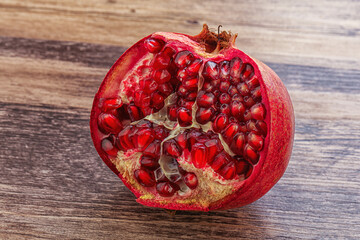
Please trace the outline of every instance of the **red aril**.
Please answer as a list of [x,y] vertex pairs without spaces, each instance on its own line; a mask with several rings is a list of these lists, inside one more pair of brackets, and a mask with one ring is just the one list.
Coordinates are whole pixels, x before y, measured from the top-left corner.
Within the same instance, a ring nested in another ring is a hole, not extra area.
[[198,181],[196,175],[193,173],[188,172],[190,173],[185,173],[183,177],[184,179],[185,184],[191,189],[195,189],[197,187],[198,183]]
[[114,134],[118,133],[122,129],[122,125],[119,119],[115,116],[111,114],[106,113],[102,113],[98,118],[98,124],[99,130],[103,132],[104,133],[114,133]]
[[193,36],[177,33],[158,32],[144,38],[127,50],[112,67],[102,83],[94,100],[90,123],[92,138],[96,149],[103,160],[122,180],[135,195],[139,203],[149,206],[178,210],[195,210],[204,211],[226,209],[243,206],[252,202],[264,195],[280,178],[284,173],[291,155],[294,131],[294,119],[292,103],[286,89],[277,75],[265,64],[247,55],[235,47],[236,36],[224,31],[218,34],[210,32],[205,24],[204,29],[199,35]]
[[134,171],[134,176],[137,181],[143,186],[145,187],[149,187],[154,186],[155,182],[155,180],[151,173],[149,171],[142,169],[138,169]]

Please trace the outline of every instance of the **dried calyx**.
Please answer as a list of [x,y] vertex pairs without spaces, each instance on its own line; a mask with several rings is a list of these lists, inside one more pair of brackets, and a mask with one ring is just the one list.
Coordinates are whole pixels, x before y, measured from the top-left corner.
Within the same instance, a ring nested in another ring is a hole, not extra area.
[[241,189],[247,187],[246,183],[251,177],[257,168],[261,168],[261,162],[265,160],[269,138],[269,103],[262,74],[256,62],[234,46],[236,36],[224,31],[218,34],[210,32],[205,24],[203,30],[199,35],[193,37],[181,34],[167,33],[155,33],[136,44],[123,57],[128,63],[119,59],[105,79],[94,102],[91,127],[95,145],[103,158],[139,198],[138,201],[146,205],[177,209],[205,210],[227,208],[225,202]]

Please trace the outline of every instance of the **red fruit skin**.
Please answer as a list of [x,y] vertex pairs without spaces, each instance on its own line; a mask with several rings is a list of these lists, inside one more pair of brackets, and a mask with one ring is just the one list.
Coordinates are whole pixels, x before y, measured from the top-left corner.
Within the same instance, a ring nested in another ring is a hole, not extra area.
[[[144,40],[154,35],[158,38],[166,42],[168,40],[162,36],[155,33],[142,39],[126,51],[115,63],[110,69],[95,96],[91,113],[90,122],[91,135],[96,149],[101,158],[110,169],[123,181],[124,185],[132,191],[136,197],[139,203],[147,206],[178,210],[210,211],[215,210],[224,210],[243,206],[252,203],[261,197],[266,193],[277,183],[284,173],[289,162],[291,154],[293,143],[295,127],[295,121],[294,112],[290,97],[284,85],[275,72],[266,65],[260,61],[252,58],[233,46],[227,50],[227,55],[238,56],[245,62],[250,63],[254,68],[255,73],[259,78],[263,102],[267,112],[265,120],[268,126],[268,131],[265,139],[265,143],[260,155],[259,163],[255,166],[250,177],[243,181],[241,187],[234,193],[206,207],[194,204],[181,204],[173,202],[167,203],[160,201],[141,199],[142,193],[136,189],[122,176],[106,154],[101,150],[101,141],[97,124],[97,120],[98,116],[101,112],[99,104],[101,98],[112,98],[117,97],[117,90],[121,81],[126,74],[126,70],[132,68],[136,63],[147,51],[144,46]],[[199,36],[190,36],[185,34],[175,33],[169,33],[182,37],[189,38],[195,40]],[[216,61],[222,60],[221,55],[212,59]]]

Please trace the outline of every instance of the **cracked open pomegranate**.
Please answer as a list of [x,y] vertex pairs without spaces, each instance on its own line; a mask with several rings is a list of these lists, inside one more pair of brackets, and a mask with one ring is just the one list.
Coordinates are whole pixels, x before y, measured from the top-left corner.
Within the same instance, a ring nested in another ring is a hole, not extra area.
[[135,195],[139,203],[149,206],[178,210],[195,210],[204,211],[234,208],[249,204],[264,195],[282,176],[287,166],[292,150],[294,130],[294,119],[292,103],[285,87],[277,75],[265,64],[245,54],[234,46],[236,36],[224,31],[218,34],[211,32],[205,24],[200,35],[192,36],[177,33],[157,32],[141,40],[130,48],[120,57],[107,74],[94,99],[90,123],[92,138],[97,151],[107,166],[121,178],[124,183]]

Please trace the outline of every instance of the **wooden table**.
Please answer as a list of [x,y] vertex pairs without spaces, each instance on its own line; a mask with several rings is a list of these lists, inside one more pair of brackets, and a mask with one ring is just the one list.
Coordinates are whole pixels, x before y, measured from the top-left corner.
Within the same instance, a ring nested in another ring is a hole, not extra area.
[[[80,1],[0,0],[0,239],[237,239],[299,239],[360,239],[360,1],[328,1],[322,0],[282,1],[278,0],[264,1],[155,1],[86,0]],[[296,116],[295,146],[289,166],[284,176],[268,194],[258,201],[243,208],[211,213],[179,212],[173,217],[158,209],[150,208],[137,204],[132,194],[100,159],[93,146],[90,136],[88,123],[92,100],[104,76],[112,64],[126,49],[139,39],[155,31],[169,31],[197,34],[205,21],[215,29],[218,24],[239,34],[236,46],[253,56],[264,61],[276,71],[283,80],[292,98]]]

